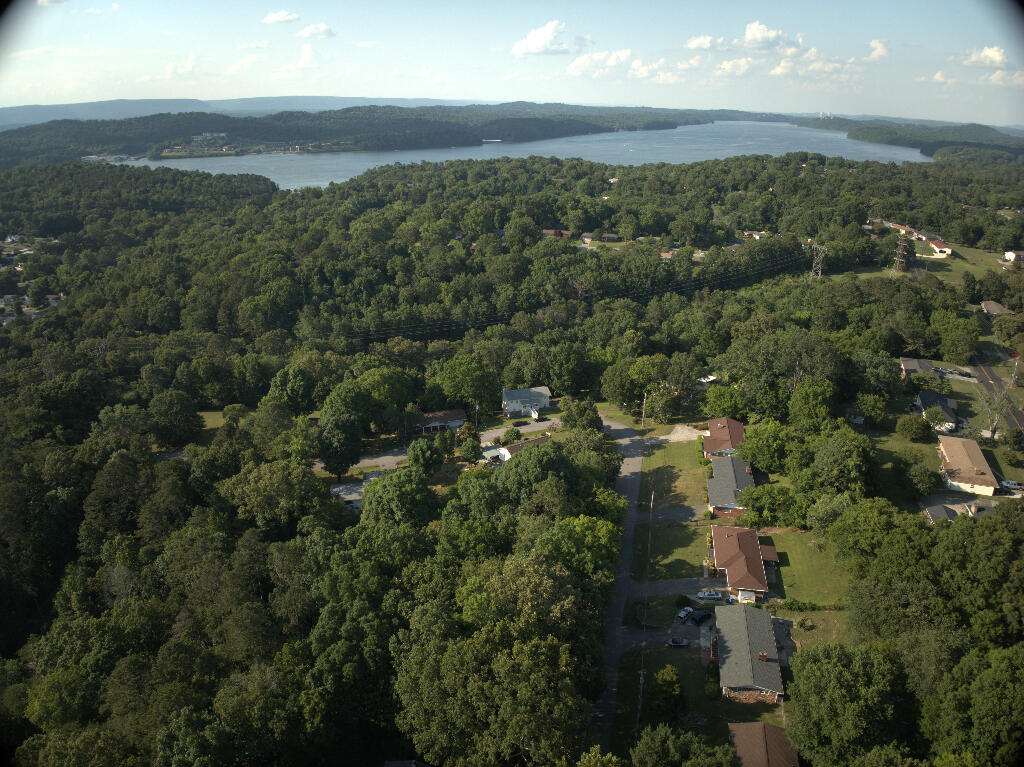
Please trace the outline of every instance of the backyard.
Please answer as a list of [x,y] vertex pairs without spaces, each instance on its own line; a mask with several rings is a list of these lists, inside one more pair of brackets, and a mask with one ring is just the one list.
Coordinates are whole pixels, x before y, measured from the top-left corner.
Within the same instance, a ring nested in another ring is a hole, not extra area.
[[646,511],[653,490],[656,508],[671,506],[688,506],[694,509],[703,509],[706,505],[705,497],[707,477],[706,469],[700,462],[695,441],[659,443],[649,446],[643,462],[643,472],[639,496],[639,510]]
[[782,598],[821,605],[841,604],[850,580],[850,573],[844,565],[836,560],[821,537],[811,532],[793,530],[759,535],[760,542],[774,545],[779,557],[778,577],[776,583],[771,585],[772,590]]
[[[639,691],[639,673],[642,663],[645,671],[645,681],[649,683],[657,672],[668,664],[678,669],[683,701],[681,713],[695,729],[716,744],[728,743],[728,723],[762,721],[783,726],[783,707],[773,704],[745,704],[724,700],[716,693],[712,699],[705,691],[706,674],[699,650],[692,648],[663,648],[633,651],[624,655],[619,670],[617,706],[612,738],[612,751],[624,755],[634,739]],[[644,727],[646,723],[641,717],[640,726]]]

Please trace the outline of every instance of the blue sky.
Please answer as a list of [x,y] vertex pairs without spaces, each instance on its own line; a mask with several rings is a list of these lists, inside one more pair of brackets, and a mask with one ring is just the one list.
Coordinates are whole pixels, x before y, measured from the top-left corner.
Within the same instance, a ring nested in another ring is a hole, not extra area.
[[1012,3],[1001,0],[889,0],[882,2],[683,0],[672,2],[416,2],[338,3],[274,0],[273,4],[219,0],[166,2],[127,0],[21,0],[0,22],[0,106],[59,103],[120,98],[227,98],[253,96],[309,95],[551,101],[578,103],[888,115],[1001,124],[1024,124],[1024,18]]

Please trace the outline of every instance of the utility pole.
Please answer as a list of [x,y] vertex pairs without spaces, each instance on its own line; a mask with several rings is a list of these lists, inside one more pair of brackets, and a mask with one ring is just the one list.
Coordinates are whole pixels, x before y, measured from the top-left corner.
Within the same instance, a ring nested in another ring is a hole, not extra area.
[[641,429],[644,429],[645,417],[646,402],[648,394],[645,390],[642,406],[642,412]]
[[893,271],[899,273],[906,272],[908,263],[913,254],[913,245],[911,240],[905,236],[901,236],[897,245],[892,267]]

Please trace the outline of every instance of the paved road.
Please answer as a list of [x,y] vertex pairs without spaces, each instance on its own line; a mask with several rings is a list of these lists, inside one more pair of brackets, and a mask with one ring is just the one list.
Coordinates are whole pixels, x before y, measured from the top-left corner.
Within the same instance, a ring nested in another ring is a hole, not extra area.
[[[1002,380],[987,365],[979,364],[973,367],[978,380],[985,389],[991,396],[996,397],[1003,395],[1006,391]],[[1024,413],[1018,408],[1011,404],[1006,417],[1007,423],[1024,431]],[[1007,394],[1008,401],[1012,402]]]
[[606,688],[594,705],[594,722],[604,751],[610,751],[618,685],[618,670],[623,653],[637,642],[643,641],[644,631],[622,627],[622,620],[632,587],[630,575],[644,445],[644,440],[634,430],[602,417],[605,430],[615,441],[624,458],[620,474],[615,483],[615,490],[629,502],[620,548],[619,561],[614,584],[614,596],[605,619],[605,645],[604,660],[606,672]]

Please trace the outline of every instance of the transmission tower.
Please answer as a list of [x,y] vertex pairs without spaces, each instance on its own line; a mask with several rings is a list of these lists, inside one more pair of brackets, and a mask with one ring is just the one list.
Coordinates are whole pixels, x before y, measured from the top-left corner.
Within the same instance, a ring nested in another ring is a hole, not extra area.
[[811,247],[813,258],[810,275],[812,279],[821,279],[822,273],[823,259],[826,251],[825,247],[817,244],[812,244]]
[[908,263],[913,254],[913,245],[911,240],[904,236],[899,239],[894,257],[892,268],[894,272],[906,272]]

